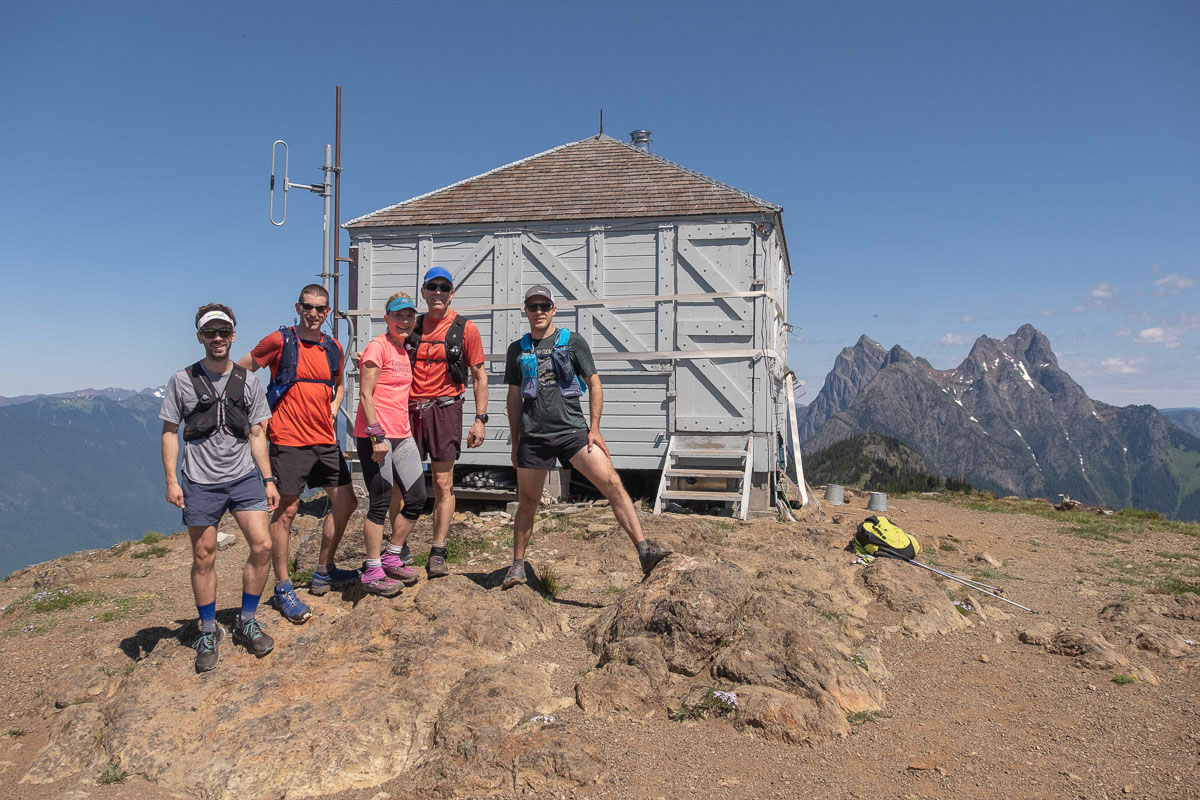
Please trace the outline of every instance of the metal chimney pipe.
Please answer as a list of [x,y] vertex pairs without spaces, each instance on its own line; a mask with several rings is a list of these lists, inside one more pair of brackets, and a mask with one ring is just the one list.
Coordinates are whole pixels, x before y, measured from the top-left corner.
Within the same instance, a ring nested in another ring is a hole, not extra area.
[[646,153],[650,153],[651,131],[643,129],[630,132],[631,144],[638,149]]

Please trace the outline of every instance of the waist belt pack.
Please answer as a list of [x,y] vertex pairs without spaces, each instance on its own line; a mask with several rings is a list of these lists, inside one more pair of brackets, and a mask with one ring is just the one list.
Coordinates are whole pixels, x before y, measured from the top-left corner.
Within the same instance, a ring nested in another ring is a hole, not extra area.
[[882,515],[875,515],[867,518],[859,524],[852,542],[855,551],[860,555],[877,555],[881,549],[901,556],[907,559],[914,559],[920,551],[920,546],[916,539],[905,532]]

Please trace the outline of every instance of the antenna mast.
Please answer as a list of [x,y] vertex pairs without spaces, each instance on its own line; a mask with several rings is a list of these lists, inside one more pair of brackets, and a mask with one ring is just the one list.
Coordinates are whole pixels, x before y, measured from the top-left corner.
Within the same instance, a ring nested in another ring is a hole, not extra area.
[[[349,263],[351,259],[339,257],[340,186],[341,158],[341,85],[336,85],[335,145],[325,144],[322,168],[323,180],[321,184],[303,184],[291,182],[289,178],[289,152],[287,142],[281,139],[273,141],[269,190],[269,221],[276,227],[284,225],[287,215],[287,192],[294,188],[305,189],[323,198],[322,270],[319,276],[326,291],[330,291],[330,278],[333,282],[331,297],[333,336],[337,339],[340,296],[340,263]],[[277,183],[276,168],[281,145],[282,149],[283,175]],[[274,211],[277,198],[282,212],[277,220]],[[334,154],[336,144],[336,161]]]

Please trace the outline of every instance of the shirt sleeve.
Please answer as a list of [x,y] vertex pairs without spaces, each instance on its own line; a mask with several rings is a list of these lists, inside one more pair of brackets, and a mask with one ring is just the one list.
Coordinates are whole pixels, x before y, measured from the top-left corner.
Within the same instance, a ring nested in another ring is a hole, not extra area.
[[582,336],[575,332],[571,332],[570,344],[574,365],[577,376],[585,379],[596,373],[594,361],[589,346]]
[[485,359],[480,332],[473,321],[467,320],[464,327],[464,349],[467,359],[468,366],[475,366],[482,365]]
[[520,353],[520,346],[519,341],[510,344],[507,350],[506,355],[504,375],[504,383],[508,385],[521,386],[521,379],[518,361]]
[[362,353],[360,361],[360,367],[370,364],[376,367],[382,368],[387,360],[385,354],[382,350],[382,345],[378,338],[375,338],[370,341]]
[[262,423],[269,419],[272,415],[266,399],[264,388],[258,374],[248,372],[245,385],[245,396],[248,401],[248,412],[251,425]]
[[252,359],[260,367],[269,367],[273,369],[277,363],[282,349],[283,337],[279,330],[262,339],[251,352]]
[[178,424],[182,421],[183,415],[182,401],[179,391],[179,372],[171,376],[165,388],[163,400],[159,415],[160,419],[169,423]]

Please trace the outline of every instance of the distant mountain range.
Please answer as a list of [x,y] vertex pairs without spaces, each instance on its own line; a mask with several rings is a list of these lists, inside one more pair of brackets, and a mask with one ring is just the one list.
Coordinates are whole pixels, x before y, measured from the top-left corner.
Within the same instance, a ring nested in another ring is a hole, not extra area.
[[114,389],[88,390],[55,396],[36,396],[21,403],[10,397],[0,411],[0,484],[6,488],[0,495],[0,574],[77,550],[110,546],[117,541],[141,537],[148,529],[172,532],[182,529],[179,510],[166,503],[159,444],[161,393]]
[[19,404],[42,398],[63,399],[70,399],[102,397],[118,402],[122,402],[140,394],[152,395],[161,399],[165,386],[155,388],[147,388],[139,390],[125,389],[113,387],[102,389],[94,389],[90,388],[54,394],[42,394],[22,395],[11,397],[0,396],[0,407]]
[[1177,408],[1173,409],[1161,409],[1161,413],[1170,421],[1181,429],[1194,436],[1200,437],[1200,408]]
[[1002,341],[980,336],[966,359],[955,369],[941,371],[897,346],[887,350],[866,336],[841,352],[814,402],[800,411],[798,428],[806,455],[853,436],[874,432],[899,440],[918,453],[931,473],[965,479],[977,487],[1020,496],[1056,498],[1060,492],[1086,503],[1155,510],[1174,518],[1200,521],[1200,439],[1186,431],[1195,422],[1194,409],[1180,409],[1172,421],[1151,406],[1114,407],[1091,399],[1059,365],[1047,338],[1029,324]]

